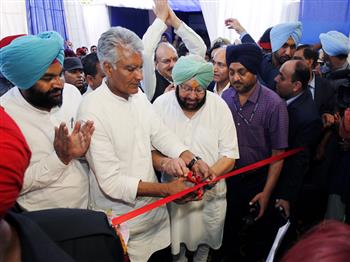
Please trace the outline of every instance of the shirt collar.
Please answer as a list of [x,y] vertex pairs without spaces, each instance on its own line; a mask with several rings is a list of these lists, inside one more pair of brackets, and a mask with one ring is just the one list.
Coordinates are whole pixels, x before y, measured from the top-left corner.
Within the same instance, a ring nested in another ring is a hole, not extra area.
[[218,93],[217,90],[217,83],[215,83],[213,90],[214,93],[219,95],[221,96],[223,92],[227,90],[230,86],[230,82],[229,80],[227,84],[221,92],[221,94]]
[[312,78],[309,83],[308,85],[312,88],[315,88],[315,75],[312,71]]
[[[249,97],[247,101],[249,101],[255,104],[256,104],[259,97],[259,93],[261,88],[261,86],[258,81],[255,86],[255,90],[253,92]],[[234,88],[233,86],[232,88],[233,92],[232,97],[236,97],[238,93],[237,92]]]
[[287,106],[288,106],[299,97],[305,92],[302,92],[296,96],[293,97],[287,100],[286,99]]

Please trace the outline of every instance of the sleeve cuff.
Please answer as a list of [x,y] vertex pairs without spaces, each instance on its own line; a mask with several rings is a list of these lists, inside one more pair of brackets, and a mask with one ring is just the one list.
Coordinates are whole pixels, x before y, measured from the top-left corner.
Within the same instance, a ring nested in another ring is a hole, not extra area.
[[157,17],[153,23],[153,26],[158,30],[156,31],[160,30],[159,31],[163,32],[167,29],[167,25],[160,19],[158,18]]
[[190,31],[188,30],[188,26],[183,22],[182,21],[178,29],[174,29],[175,34],[179,35],[181,38],[181,35],[185,34],[186,31]]
[[248,34],[245,30],[244,33],[243,31],[240,35],[240,40],[242,40],[242,38]]
[[139,178],[129,177],[128,176],[127,183],[127,189],[125,192],[124,197],[123,195],[123,200],[129,203],[133,203],[133,205],[136,201],[136,200],[138,189],[139,184],[140,180]]

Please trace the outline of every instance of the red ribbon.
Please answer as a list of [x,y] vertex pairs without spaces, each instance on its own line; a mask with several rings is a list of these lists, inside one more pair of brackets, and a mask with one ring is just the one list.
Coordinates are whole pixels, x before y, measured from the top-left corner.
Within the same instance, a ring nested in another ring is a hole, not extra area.
[[285,158],[295,154],[305,149],[302,148],[297,148],[288,151],[257,162],[253,164],[249,165],[233,171],[224,175],[217,177],[211,181],[207,181],[197,184],[190,188],[184,190],[175,194],[169,196],[158,200],[152,203],[127,213],[119,216],[112,219],[113,226],[116,226],[120,224],[138,216],[151,210],[159,207],[179,198],[180,198],[205,186],[214,182],[234,176],[242,173],[256,169],[271,163]]

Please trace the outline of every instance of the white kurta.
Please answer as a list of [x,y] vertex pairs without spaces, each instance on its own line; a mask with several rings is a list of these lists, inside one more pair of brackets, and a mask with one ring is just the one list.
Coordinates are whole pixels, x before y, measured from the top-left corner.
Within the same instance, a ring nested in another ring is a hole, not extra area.
[[70,132],[75,123],[77,110],[81,100],[81,96],[77,88],[69,84],[65,84],[63,92],[63,103],[61,107],[55,107],[49,112],[37,109],[27,102],[23,97],[17,87],[10,89],[5,95],[1,97],[1,105],[5,110],[17,123],[24,135],[32,152],[30,164],[25,173],[23,187],[20,196],[17,200],[20,205],[25,209],[30,211],[54,208],[87,208],[88,194],[88,178],[81,165],[78,160],[73,160],[67,165],[61,162],[56,153],[53,146],[54,136],[54,128],[59,126],[61,122],[65,122]]
[[[150,101],[153,97],[155,92],[156,86],[156,78],[155,71],[154,56],[155,50],[160,40],[162,35],[167,29],[167,25],[160,19],[156,18],[152,24],[147,30],[144,35],[142,39],[143,45],[144,45],[143,58],[144,63],[143,66],[144,79],[142,83],[143,89]],[[174,31],[182,40],[189,51],[190,54],[196,54],[204,58],[206,51],[206,46],[202,38],[189,27],[184,23],[182,22],[178,29]]]
[[[193,153],[199,156],[207,163],[211,166],[224,156],[233,159],[239,158],[239,154],[235,127],[232,115],[226,103],[218,96],[208,91],[206,101],[203,107],[190,119],[184,114],[176,98],[175,91],[170,91],[157,98],[153,105],[161,116],[167,126],[176,133],[186,146],[188,146]],[[205,192],[203,200],[180,205],[172,202],[169,206],[171,222],[171,231],[172,253],[177,255],[180,251],[180,243],[184,243],[190,251],[195,251],[200,244],[206,244],[215,249],[217,249],[221,246],[226,208],[226,182],[222,180],[213,188]],[[168,180],[169,177],[162,176]]]
[[[79,119],[86,120],[90,119],[94,121],[95,129],[87,156],[91,171],[90,175],[91,195],[91,208],[99,210],[111,210],[118,215],[123,214],[157,200],[153,197],[137,197],[137,192],[139,181],[150,182],[158,182],[152,164],[151,147],[155,147],[164,154],[171,157],[177,157],[187,149],[178,139],[163,123],[144,94],[140,91],[127,100],[112,93],[104,82],[99,88],[84,98],[79,111]],[[130,236],[128,244],[128,251],[131,261],[147,261],[151,254],[170,245],[170,238],[169,219],[166,207],[163,206],[128,221],[127,225],[130,231]]]
[[230,82],[228,82],[226,86],[219,92],[217,90],[217,83],[215,83],[215,85],[213,89],[213,92],[221,97],[224,91],[225,91],[230,88]]

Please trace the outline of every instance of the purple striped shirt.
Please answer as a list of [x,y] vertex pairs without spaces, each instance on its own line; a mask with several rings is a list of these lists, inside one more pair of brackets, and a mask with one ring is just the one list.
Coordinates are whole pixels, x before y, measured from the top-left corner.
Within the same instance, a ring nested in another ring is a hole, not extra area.
[[246,103],[241,107],[238,94],[232,86],[222,94],[222,98],[226,101],[232,113],[236,126],[239,149],[240,157],[235,163],[238,168],[258,161],[270,157],[272,149],[283,149],[288,147],[288,113],[285,101],[280,98],[275,92],[257,83],[255,89],[248,99]]

